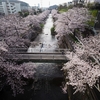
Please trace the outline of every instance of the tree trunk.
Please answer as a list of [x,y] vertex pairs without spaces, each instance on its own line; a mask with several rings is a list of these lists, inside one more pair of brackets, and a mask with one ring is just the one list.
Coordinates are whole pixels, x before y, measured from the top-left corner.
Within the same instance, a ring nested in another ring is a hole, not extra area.
[[73,100],[73,96],[72,87],[71,85],[67,85],[67,89],[68,95],[69,100]]
[[87,83],[87,91],[89,98],[89,100],[98,100],[94,92],[89,86]]

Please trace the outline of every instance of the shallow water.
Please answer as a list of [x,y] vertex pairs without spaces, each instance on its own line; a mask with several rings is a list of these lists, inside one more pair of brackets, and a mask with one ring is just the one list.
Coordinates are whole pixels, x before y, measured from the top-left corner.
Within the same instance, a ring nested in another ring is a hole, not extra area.
[[57,42],[57,41],[56,37],[51,35],[51,29],[53,26],[53,22],[51,14],[50,14],[44,26],[42,33],[39,34],[36,39],[32,42],[30,47],[28,51],[29,52],[34,52],[39,51],[42,50],[40,51],[46,50],[47,51],[51,51],[58,47]]
[[[46,22],[43,29],[42,33],[38,35],[36,39],[32,42],[30,48],[29,47],[28,52],[55,52],[55,48],[56,49],[58,48],[57,41],[56,37],[51,35],[51,29],[53,26],[53,24],[52,15],[50,14],[47,20],[46,21]],[[36,72],[36,78],[40,79],[43,78],[49,78],[47,79],[52,78],[50,79],[58,77],[62,77],[63,74],[62,73],[59,67],[58,68],[58,64],[54,63],[36,63],[37,67]]]

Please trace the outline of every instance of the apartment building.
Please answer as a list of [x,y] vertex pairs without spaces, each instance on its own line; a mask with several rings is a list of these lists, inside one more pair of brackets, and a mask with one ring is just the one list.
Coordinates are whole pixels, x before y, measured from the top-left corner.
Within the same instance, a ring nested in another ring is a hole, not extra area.
[[5,14],[4,13],[3,5],[0,5],[0,13],[1,13]]
[[4,13],[5,15],[17,13],[22,10],[21,9],[20,3],[11,2],[7,1],[9,2],[2,2],[2,4],[0,6],[0,13]]
[[75,4],[80,3],[86,3],[84,4],[96,2],[100,3],[100,0],[73,0],[74,5]]
[[90,2],[91,3],[96,2],[100,3],[100,0],[85,0],[85,3],[89,3]]

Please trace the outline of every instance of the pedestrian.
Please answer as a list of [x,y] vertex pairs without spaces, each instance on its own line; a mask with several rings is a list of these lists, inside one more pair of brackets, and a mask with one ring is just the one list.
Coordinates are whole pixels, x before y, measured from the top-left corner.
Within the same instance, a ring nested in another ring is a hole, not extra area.
[[43,42],[41,45],[41,49],[43,46]]
[[64,50],[62,50],[62,54],[64,54]]

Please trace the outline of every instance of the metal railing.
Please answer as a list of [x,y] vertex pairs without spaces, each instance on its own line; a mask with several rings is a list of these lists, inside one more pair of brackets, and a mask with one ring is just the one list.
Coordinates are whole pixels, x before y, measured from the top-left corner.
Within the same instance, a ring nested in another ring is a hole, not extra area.
[[6,55],[7,58],[6,59],[11,61],[20,62],[18,61],[23,62],[21,61],[28,62],[30,61],[35,62],[33,61],[38,62],[47,62],[45,61],[50,62],[67,62],[68,60],[65,55],[59,54],[54,54],[56,55],[52,54],[53,55],[49,54],[51,55],[44,54],[38,55],[40,54],[8,54],[8,58]]
[[13,53],[18,53],[16,52],[23,53],[58,53],[59,52],[60,53],[68,51],[68,49],[54,49],[40,48],[9,48],[9,50]]

